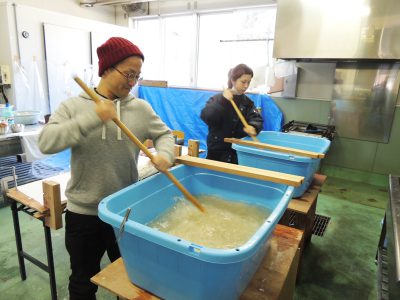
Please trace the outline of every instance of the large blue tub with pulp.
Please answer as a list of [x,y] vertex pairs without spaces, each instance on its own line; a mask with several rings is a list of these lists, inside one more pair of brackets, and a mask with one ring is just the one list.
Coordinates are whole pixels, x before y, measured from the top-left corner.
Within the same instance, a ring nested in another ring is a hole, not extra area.
[[[262,149],[250,146],[235,144],[231,146],[237,151],[238,163],[241,165],[286,173],[296,175],[303,176],[304,180],[302,184],[293,191],[293,197],[300,197],[307,189],[311,183],[315,172],[319,169],[321,158],[314,158],[266,149]],[[257,137],[261,143],[268,144],[321,153],[325,154],[329,150],[330,144],[329,139],[295,134],[270,131],[262,131]],[[245,140],[251,140],[250,136],[242,139]]]
[[174,205],[177,197],[182,197],[181,193],[171,181],[163,174],[158,174],[141,181],[103,199],[99,205],[99,215],[102,220],[112,225],[117,236],[127,208],[132,209],[118,242],[122,257],[130,280],[135,284],[162,298],[176,300],[205,299],[228,300],[237,299],[242,293],[258,267],[268,248],[267,241],[285,210],[292,196],[293,187],[281,184],[183,165],[179,165],[170,170],[191,194],[196,196],[201,194],[214,195],[232,201],[240,201],[265,207],[271,213],[248,242],[235,249],[217,249],[205,247],[152,228],[146,225]]

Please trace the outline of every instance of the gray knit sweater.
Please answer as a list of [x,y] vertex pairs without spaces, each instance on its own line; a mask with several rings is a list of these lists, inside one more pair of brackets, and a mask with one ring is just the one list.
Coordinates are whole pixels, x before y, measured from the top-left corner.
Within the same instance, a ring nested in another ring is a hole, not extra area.
[[[76,97],[71,98],[63,102],[51,117],[48,124],[43,128],[39,138],[39,145],[41,152],[49,154],[55,153],[71,147],[71,178],[68,183],[65,194],[68,200],[67,209],[75,213],[91,215],[97,215],[99,202],[105,197],[137,181],[138,177],[137,165],[139,149],[117,126],[112,120],[104,124],[95,112],[95,104],[85,92]],[[169,129],[155,113],[149,104],[128,94],[127,98],[114,100],[115,102],[120,101],[120,119],[142,143],[147,139],[152,139],[158,154],[161,154],[171,162],[173,161],[173,148],[174,142],[173,137]]]

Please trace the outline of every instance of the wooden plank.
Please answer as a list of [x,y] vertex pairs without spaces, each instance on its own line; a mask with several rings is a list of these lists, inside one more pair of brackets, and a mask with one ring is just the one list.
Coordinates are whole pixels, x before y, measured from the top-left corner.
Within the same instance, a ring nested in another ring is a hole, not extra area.
[[[294,288],[298,264],[298,251],[303,235],[302,231],[297,229],[284,226],[278,224],[275,229],[269,241],[268,247],[268,251],[246,289],[240,298],[242,300],[289,299],[292,297]],[[93,283],[104,288],[114,294],[125,299],[139,299],[154,300],[159,298],[131,283],[126,271],[122,258],[120,258],[107,266],[97,274],[90,279]]]
[[299,198],[294,198],[290,201],[288,205],[288,209],[290,209],[294,211],[299,212],[303,214],[308,214],[309,209],[316,200],[320,191],[320,189],[316,189],[310,188]]
[[7,197],[8,197],[18,202],[43,214],[45,214],[48,212],[48,208],[42,205],[34,199],[17,190],[15,188],[11,189],[7,192]]
[[252,141],[233,138],[224,138],[224,142],[235,143],[241,145],[254,147],[263,149],[267,149],[282,152],[298,155],[303,156],[314,158],[324,158],[326,154],[316,152],[286,147],[263,143],[259,142]]
[[227,163],[211,160],[204,159],[196,157],[185,156],[181,156],[176,158],[176,162],[191,166],[208,169],[220,172],[237,175],[243,176],[245,177],[263,180],[270,181],[277,183],[289,185],[297,187],[301,185],[305,177],[294,175],[261,169]]
[[148,300],[157,299],[161,299],[154,295],[142,289],[135,285],[130,281],[123,262],[122,258],[120,258],[107,266],[97,274],[91,278],[91,282],[99,286],[104,288],[122,298],[131,300],[136,299],[144,299]]
[[254,300],[277,299],[291,299],[293,295],[299,259],[299,247],[303,237],[303,233],[301,230],[277,224],[269,243],[269,249],[260,266],[246,289],[240,298],[242,300]]
[[60,184],[53,181],[43,181],[42,185],[43,189],[44,204],[49,210],[50,214],[45,217],[45,223],[49,228],[56,229],[62,228],[62,212],[61,199]]
[[168,82],[167,81],[155,80],[141,80],[137,83],[141,86],[161,87],[166,87],[168,86]]

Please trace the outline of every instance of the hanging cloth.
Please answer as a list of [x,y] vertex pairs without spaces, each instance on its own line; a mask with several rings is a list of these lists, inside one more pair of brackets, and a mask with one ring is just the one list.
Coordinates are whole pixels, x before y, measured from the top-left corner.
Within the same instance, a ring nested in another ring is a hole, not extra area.
[[40,75],[38,64],[35,56],[34,56],[32,61],[31,70],[31,79],[32,93],[30,98],[32,103],[33,110],[35,110],[40,111],[42,116],[48,113],[48,106],[47,101],[45,98],[44,90],[43,88],[42,79]]
[[31,102],[29,101],[31,93],[31,88],[29,84],[27,72],[20,62],[19,57],[15,56],[13,65],[14,69],[14,83],[17,88],[15,90],[15,95],[14,104],[15,110],[23,111],[26,110],[34,110]]

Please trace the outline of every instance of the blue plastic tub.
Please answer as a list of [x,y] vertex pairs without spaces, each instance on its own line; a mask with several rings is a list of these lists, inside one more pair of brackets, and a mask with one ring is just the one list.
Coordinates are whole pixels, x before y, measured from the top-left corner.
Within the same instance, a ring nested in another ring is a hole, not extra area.
[[[303,184],[295,189],[293,193],[293,197],[299,197],[307,190],[313,179],[314,174],[319,168],[321,158],[313,158],[265,149],[261,149],[249,146],[234,144],[232,146],[237,152],[239,165],[242,165],[264,169],[302,176],[304,177]],[[325,154],[328,150],[330,146],[330,142],[327,138],[322,138],[271,131],[262,131],[257,137],[261,142],[269,144],[316,152]],[[252,140],[249,136],[243,140]]]
[[213,194],[231,201],[240,201],[266,207],[271,213],[265,221],[247,243],[235,249],[217,249],[204,247],[154,229],[146,225],[174,205],[177,196],[182,197],[181,193],[165,175],[157,174],[130,186],[102,200],[99,206],[99,215],[102,220],[112,225],[117,235],[127,209],[131,207],[131,213],[118,242],[129,278],[135,284],[162,298],[175,300],[204,299],[233,300],[240,296],[258,267],[267,250],[267,241],[285,210],[292,196],[293,188],[285,185],[187,166],[181,165],[170,170],[192,195]]

